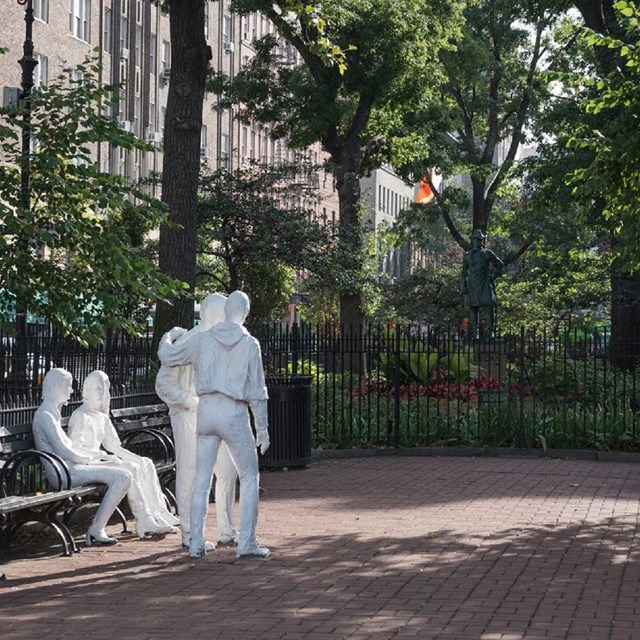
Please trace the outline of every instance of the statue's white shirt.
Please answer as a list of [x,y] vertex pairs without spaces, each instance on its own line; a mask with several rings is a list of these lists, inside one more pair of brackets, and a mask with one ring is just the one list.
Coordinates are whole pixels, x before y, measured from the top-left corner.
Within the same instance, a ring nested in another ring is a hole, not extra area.
[[208,330],[194,333],[172,343],[168,338],[161,341],[158,352],[163,365],[174,366],[192,364],[194,369],[195,389],[199,396],[212,393],[221,393],[233,399],[250,403],[268,398],[259,343],[244,327],[235,323],[223,322]]

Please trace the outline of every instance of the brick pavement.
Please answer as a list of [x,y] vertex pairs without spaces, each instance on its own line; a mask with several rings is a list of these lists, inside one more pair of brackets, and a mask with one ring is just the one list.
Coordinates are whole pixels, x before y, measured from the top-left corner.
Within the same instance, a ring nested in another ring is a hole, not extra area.
[[214,639],[396,639],[415,638],[439,640],[640,640],[640,560],[638,542],[640,467],[627,463],[535,459],[381,456],[316,462],[304,470],[264,473],[259,530],[261,541],[273,550],[271,558],[236,560],[231,548],[222,548],[195,562],[177,548],[177,536],[142,541],[124,536],[116,547],[91,547],[70,558],[32,555],[11,558],[0,567],[7,579],[0,583],[0,637],[11,639]]

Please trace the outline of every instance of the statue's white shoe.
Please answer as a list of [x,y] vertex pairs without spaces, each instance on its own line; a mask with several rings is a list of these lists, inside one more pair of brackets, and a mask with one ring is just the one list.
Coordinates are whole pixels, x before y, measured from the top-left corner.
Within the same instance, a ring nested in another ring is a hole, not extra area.
[[97,529],[90,527],[87,532],[86,537],[86,546],[91,546],[95,542],[102,544],[108,544],[110,545],[115,544],[119,541],[115,538],[109,537],[106,533],[104,529]]
[[139,537],[143,538],[147,535],[156,535],[173,534],[178,533],[178,529],[173,526],[165,524],[161,524],[151,518],[150,520],[136,523]]
[[270,555],[270,551],[268,548],[259,546],[256,544],[242,549],[238,548],[236,554],[237,558],[254,556],[255,557],[267,557]]
[[223,533],[218,536],[218,544],[224,545],[231,544],[238,544],[238,531],[232,530],[231,532],[227,532]]
[[[204,544],[204,551],[205,553],[213,551],[216,549],[216,544],[210,541],[206,540]],[[183,536],[182,543],[182,547],[186,549],[190,548],[189,539],[185,540]]]

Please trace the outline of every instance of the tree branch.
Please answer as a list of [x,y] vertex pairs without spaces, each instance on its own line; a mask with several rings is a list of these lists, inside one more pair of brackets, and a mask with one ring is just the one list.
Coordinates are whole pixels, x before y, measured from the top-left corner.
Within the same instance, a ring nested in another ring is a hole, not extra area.
[[425,177],[434,195],[434,198],[439,207],[443,219],[452,237],[463,249],[468,250],[472,247],[470,244],[458,230],[449,213],[448,207],[443,200],[441,195],[434,185],[430,176]]

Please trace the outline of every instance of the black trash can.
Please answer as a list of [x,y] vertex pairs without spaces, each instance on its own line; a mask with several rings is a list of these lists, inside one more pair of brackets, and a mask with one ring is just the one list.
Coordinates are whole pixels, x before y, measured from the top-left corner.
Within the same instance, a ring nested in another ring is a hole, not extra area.
[[269,396],[268,407],[270,446],[265,455],[259,455],[261,468],[305,467],[311,460],[311,386],[312,376],[302,376],[266,376],[266,384]]

